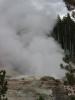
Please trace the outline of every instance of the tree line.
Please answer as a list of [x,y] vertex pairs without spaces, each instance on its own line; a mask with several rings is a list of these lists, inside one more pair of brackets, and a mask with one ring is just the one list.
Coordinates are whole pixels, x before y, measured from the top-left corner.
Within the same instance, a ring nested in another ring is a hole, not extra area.
[[54,40],[58,41],[58,44],[59,42],[62,48],[63,48],[66,55],[70,55],[71,57],[75,57],[75,23],[71,18],[69,14],[66,14],[68,15],[62,18],[64,19],[62,19],[58,16],[56,25],[54,27],[52,31],[52,34],[51,35],[56,39]]

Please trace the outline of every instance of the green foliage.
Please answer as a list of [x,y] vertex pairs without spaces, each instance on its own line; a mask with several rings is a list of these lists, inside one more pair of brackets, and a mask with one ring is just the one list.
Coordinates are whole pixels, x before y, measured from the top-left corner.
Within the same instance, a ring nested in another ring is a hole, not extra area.
[[75,100],[75,96],[69,96],[70,100]]
[[8,88],[7,87],[7,82],[5,78],[6,72],[7,71],[3,70],[1,71],[0,72],[0,100],[7,100],[6,93]]
[[[52,35],[55,39],[60,45],[64,51],[66,56],[67,55],[68,55],[70,59],[74,57],[75,57],[75,23],[71,18],[69,14],[68,13],[66,17],[63,17],[62,21],[59,16],[58,16],[56,25],[54,27],[52,33]],[[68,59],[67,56],[66,58]]]
[[65,57],[63,57],[63,61],[67,63],[69,63],[71,60],[70,55],[65,55]]
[[75,0],[62,0],[65,2],[66,6],[68,9],[68,10],[72,10],[75,9]]
[[36,100],[44,100],[44,97],[40,95],[38,99]]
[[68,84],[73,85],[75,84],[75,77],[73,73],[66,73],[66,76]]
[[[65,73],[65,80],[64,80],[64,83],[65,85],[69,84],[69,85],[75,85],[75,68],[72,67],[72,65],[69,62],[71,61],[69,59],[67,59],[68,61],[67,65],[64,65],[62,64],[59,66],[67,72]],[[66,62],[66,59],[65,62]],[[65,57],[64,58],[65,59]],[[67,58],[68,58],[68,57]]]

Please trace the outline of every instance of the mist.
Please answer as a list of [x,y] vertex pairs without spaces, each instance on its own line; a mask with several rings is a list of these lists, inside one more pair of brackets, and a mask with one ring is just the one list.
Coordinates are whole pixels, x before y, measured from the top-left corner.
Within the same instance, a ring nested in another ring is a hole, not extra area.
[[20,73],[18,74],[35,75],[50,75],[55,77],[59,77],[63,76],[63,72],[60,68],[59,66],[62,61],[62,58],[64,54],[63,51],[54,39],[51,37],[48,38],[47,35],[53,28],[54,24],[55,26],[57,16],[56,9],[49,0],[0,0],[1,4],[0,5],[0,59],[1,67],[6,69],[8,73],[9,71],[13,76],[13,72]]

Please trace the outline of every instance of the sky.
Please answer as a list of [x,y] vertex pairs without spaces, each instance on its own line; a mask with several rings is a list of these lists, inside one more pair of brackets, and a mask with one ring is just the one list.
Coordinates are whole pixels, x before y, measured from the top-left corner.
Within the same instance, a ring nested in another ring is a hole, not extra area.
[[57,17],[58,14],[63,15],[67,12],[65,5],[61,0],[60,1],[58,0],[0,0],[0,62],[6,69],[8,73],[9,71],[11,75],[11,70],[13,70],[21,74],[36,75],[50,75],[56,77],[61,77],[63,74],[63,70],[62,72],[59,66],[62,61],[62,58],[64,55],[63,51],[60,46],[52,37],[48,38],[47,35],[53,28],[54,24],[55,25]]

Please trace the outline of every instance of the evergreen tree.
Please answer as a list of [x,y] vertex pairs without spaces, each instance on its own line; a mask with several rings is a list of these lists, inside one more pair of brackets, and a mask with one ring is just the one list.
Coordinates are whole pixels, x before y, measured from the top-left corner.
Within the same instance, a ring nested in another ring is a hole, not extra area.
[[5,78],[6,72],[7,71],[4,70],[0,71],[0,100],[7,100],[6,94],[7,90],[7,80]]
[[66,84],[71,85],[75,85],[75,69],[70,63],[70,58],[69,57],[65,58],[67,57],[63,58],[66,59],[64,61],[68,64],[66,65],[61,64],[60,67],[65,70],[66,70],[64,83],[66,86]]
[[58,15],[58,17],[56,25],[54,27],[52,32],[52,36],[54,37],[57,42],[58,40],[58,44],[59,42],[61,46],[64,50],[65,54],[72,56],[70,57],[75,57],[75,22],[73,21],[72,20],[69,14],[68,13],[66,17],[63,17],[62,21]]
[[73,10],[75,7],[75,0],[62,0],[65,2],[66,6],[68,9],[69,10]]
[[[64,85],[72,85],[70,86],[75,85],[75,69],[70,63],[70,57],[66,56],[65,55],[64,60],[67,64],[67,65],[60,64],[62,65],[60,65],[62,69],[66,70],[64,82]],[[70,95],[70,97],[69,95],[67,100],[75,100],[75,96],[74,95]]]

